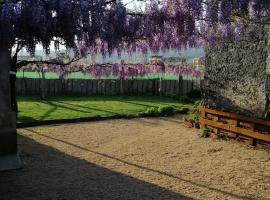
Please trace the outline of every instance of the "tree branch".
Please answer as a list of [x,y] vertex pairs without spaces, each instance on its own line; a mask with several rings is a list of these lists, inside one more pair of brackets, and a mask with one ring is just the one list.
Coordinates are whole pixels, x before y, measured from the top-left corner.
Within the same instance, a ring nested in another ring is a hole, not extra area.
[[21,67],[26,66],[30,64],[41,64],[39,65],[45,64],[52,65],[67,66],[84,58],[82,57],[78,58],[75,58],[70,61],[66,63],[63,63],[62,61],[55,59],[43,61],[28,61],[26,60],[20,61],[16,64],[17,68],[18,69],[23,68]]

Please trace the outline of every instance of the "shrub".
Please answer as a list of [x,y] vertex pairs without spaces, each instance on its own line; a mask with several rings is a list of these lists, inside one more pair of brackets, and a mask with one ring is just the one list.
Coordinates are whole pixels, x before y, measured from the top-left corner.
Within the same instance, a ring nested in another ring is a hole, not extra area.
[[145,112],[140,115],[144,116],[154,117],[157,116],[171,116],[175,114],[176,112],[175,108],[172,106],[159,106],[161,107],[156,108],[158,107],[152,107],[148,108]]
[[158,116],[159,114],[159,112],[158,108],[154,107],[149,107],[151,108],[147,108],[147,109],[143,114],[147,116]]
[[223,140],[227,140],[228,139],[228,135],[227,134],[222,132],[218,132],[217,137],[217,139]]
[[201,91],[199,90],[193,90],[191,91],[186,95],[190,98],[198,99],[201,98],[202,94],[201,96]]
[[159,106],[158,111],[161,116],[171,116],[175,114],[175,108],[172,106],[162,106],[164,107],[160,107]]
[[187,120],[191,122],[198,122],[199,120],[199,116],[197,114],[193,113],[192,113],[186,117]]
[[179,98],[179,102],[182,103],[192,103],[192,100],[187,96],[180,96]]
[[210,130],[208,129],[204,129],[202,134],[201,137],[206,138],[210,137]]
[[179,95],[173,95],[170,97],[174,100],[179,100]]
[[195,102],[191,111],[187,117],[185,118],[189,121],[193,123],[195,123],[195,125],[198,129],[199,127],[199,109],[202,103],[202,101],[200,100]]
[[200,100],[199,100],[195,102],[194,105],[194,110],[196,109],[200,109],[198,108],[202,105],[202,101]]
[[181,114],[187,114],[189,112],[189,108],[182,108],[177,111]]

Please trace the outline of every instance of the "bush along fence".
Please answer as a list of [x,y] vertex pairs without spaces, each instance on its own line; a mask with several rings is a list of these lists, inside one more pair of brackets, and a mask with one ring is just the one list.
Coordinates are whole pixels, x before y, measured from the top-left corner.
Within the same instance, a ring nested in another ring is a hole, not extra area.
[[188,93],[193,90],[200,90],[200,80],[158,80],[106,80],[102,79],[98,80],[91,80],[69,79],[65,80],[53,79],[34,79],[18,78],[17,81],[17,95],[40,95],[44,96],[67,95],[104,95],[108,96],[119,95],[157,95],[167,96],[180,95],[184,95]]

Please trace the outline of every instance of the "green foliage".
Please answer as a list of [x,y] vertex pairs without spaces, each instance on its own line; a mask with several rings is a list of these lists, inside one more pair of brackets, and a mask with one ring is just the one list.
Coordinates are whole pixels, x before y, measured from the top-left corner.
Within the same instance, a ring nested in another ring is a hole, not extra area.
[[179,95],[173,95],[170,97],[174,100],[179,100],[180,96],[179,98]]
[[142,114],[142,115],[147,116],[171,116],[177,113],[183,114],[187,114],[188,113],[190,109],[187,107],[180,108],[180,109],[173,106],[161,106],[157,107],[153,107],[147,108],[147,110],[143,113]]
[[195,102],[190,113],[189,114],[186,118],[187,120],[193,123],[198,123],[199,121],[199,109],[202,103],[202,102],[203,101],[199,100]]
[[206,128],[207,129],[204,129],[202,134],[201,137],[206,138],[210,137],[210,130]]
[[161,116],[171,116],[175,114],[176,112],[175,108],[172,106],[165,106],[163,107],[159,107],[158,110]]
[[179,102],[182,103],[192,103],[193,101],[187,96],[180,96],[179,98]]
[[195,123],[193,122],[198,122],[199,120],[199,116],[196,114],[193,113],[189,114],[186,118],[186,120]]
[[187,114],[188,113],[190,109],[186,107],[182,108],[181,107],[178,111],[178,113],[183,114]]
[[225,133],[219,131],[217,134],[217,139],[223,140],[227,140],[228,139],[228,135]]
[[158,116],[159,116],[159,113],[158,108],[154,107],[149,107],[151,108],[147,108],[147,109],[143,114],[143,115],[148,116],[153,116],[151,117]]
[[[201,94],[200,90],[193,90],[186,95],[178,96],[179,95],[174,95],[171,97],[175,100],[179,100],[180,103],[195,103],[193,102],[197,99],[200,99],[201,98]],[[194,102],[197,103],[197,102],[198,101]]]
[[199,109],[202,104],[202,100],[199,100],[195,102],[194,105],[194,109]]
[[158,116],[171,116],[175,114],[176,113],[176,109],[172,106],[161,106],[157,107],[153,107],[149,108],[143,113],[141,114],[144,116],[153,116],[151,117]]

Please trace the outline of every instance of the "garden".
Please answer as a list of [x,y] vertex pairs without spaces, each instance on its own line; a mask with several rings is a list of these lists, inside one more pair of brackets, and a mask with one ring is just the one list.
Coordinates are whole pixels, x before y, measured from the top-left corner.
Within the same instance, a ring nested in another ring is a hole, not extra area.
[[49,97],[45,100],[40,100],[40,97],[30,96],[26,97],[19,97],[18,100],[19,110],[17,123],[28,123],[35,122],[40,123],[48,121],[52,123],[57,121],[87,120],[96,119],[125,118],[160,116],[171,116],[175,114],[187,114],[189,110],[193,107],[194,100],[191,101],[188,97],[183,98],[186,102],[180,99],[165,97],[146,97],[144,96],[140,97],[136,96],[116,97],[66,97],[68,96],[60,97]]
[[234,199],[265,200],[270,199],[270,155],[270,61],[270,4],[268,0],[92,0],[0,0],[0,200],[50,200],[85,200],[129,200]]

